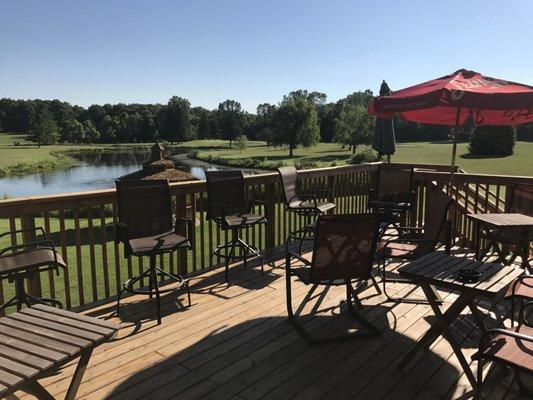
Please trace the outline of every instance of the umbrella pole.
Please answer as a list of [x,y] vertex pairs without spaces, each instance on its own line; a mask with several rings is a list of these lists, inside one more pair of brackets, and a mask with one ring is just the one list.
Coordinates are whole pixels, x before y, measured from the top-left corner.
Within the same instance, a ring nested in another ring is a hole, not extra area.
[[451,172],[453,176],[453,174],[455,169],[456,157],[457,145],[458,133],[460,121],[460,116],[461,108],[457,106],[455,126],[453,133],[453,142],[452,153],[451,168]]

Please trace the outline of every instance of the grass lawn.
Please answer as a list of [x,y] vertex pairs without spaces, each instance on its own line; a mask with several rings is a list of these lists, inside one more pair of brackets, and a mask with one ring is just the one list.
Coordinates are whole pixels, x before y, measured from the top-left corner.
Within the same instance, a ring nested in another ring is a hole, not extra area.
[[[288,157],[288,149],[268,147],[264,142],[249,141],[246,149],[240,151],[229,146],[226,140],[196,140],[180,144],[178,146],[198,152],[198,158],[215,162],[220,162],[231,165],[272,169],[278,166],[295,164],[299,167],[321,167],[345,164],[352,153],[348,150],[341,149],[339,145],[330,143],[321,143],[310,148],[297,148],[293,157]],[[54,145],[38,147],[35,143],[28,141],[25,135],[0,133],[0,176],[21,173],[28,173],[65,167],[71,164],[71,159],[61,153],[68,150],[138,146],[134,144],[106,145]],[[513,175],[533,175],[530,159],[533,155],[533,142],[517,142],[514,155],[500,158],[470,158],[467,153],[468,143],[459,143],[457,164],[468,172],[479,173]],[[399,143],[396,152],[391,161],[404,162],[449,164],[451,160],[451,143],[414,142],[416,143]],[[361,146],[358,151],[362,150],[365,146]],[[14,142],[20,142],[17,147]]]
[[[265,167],[274,167],[280,163],[287,165],[327,166],[345,164],[351,154],[350,151],[341,149],[339,145],[328,143],[321,143],[310,148],[300,148],[296,149],[292,158],[288,156],[288,150],[284,148],[270,148],[263,142],[249,141],[246,149],[241,151],[229,147],[228,142],[220,140],[201,140],[184,143],[180,146],[199,151],[198,157],[202,159],[211,159],[216,162],[221,159],[225,162],[236,165],[244,159],[245,163],[255,159],[262,163],[266,159]],[[462,143],[458,144],[457,164],[468,172],[477,173],[511,175],[533,175],[533,169],[531,161],[533,154],[533,142],[517,142],[515,148],[515,154],[509,157],[491,158],[470,158],[468,154],[468,143]],[[450,164],[452,147],[451,143],[414,142],[397,144],[397,152],[392,158],[392,162],[405,162],[441,164]]]

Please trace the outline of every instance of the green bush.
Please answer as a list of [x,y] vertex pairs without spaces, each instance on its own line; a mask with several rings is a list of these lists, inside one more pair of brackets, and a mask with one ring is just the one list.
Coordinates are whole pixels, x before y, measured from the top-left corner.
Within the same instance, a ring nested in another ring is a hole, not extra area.
[[504,156],[513,154],[513,150],[515,143],[516,133],[514,127],[506,126],[477,126],[472,135],[469,147],[469,153],[472,155],[497,155]]
[[380,161],[381,159],[378,153],[374,150],[370,148],[366,148],[366,149],[353,155],[348,159],[348,163],[351,164],[357,164],[375,162]]
[[310,169],[317,168],[319,167],[319,163],[314,161],[300,161],[302,162],[297,162],[295,163],[295,167],[298,169]]

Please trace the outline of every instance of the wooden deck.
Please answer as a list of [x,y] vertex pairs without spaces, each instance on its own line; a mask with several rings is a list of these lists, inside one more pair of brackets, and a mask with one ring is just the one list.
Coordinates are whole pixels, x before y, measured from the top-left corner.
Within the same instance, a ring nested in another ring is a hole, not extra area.
[[[384,330],[381,337],[332,342],[312,346],[306,343],[286,318],[284,269],[280,251],[272,250],[268,256],[276,264],[266,268],[262,277],[259,268],[236,266],[231,269],[231,286],[223,283],[223,271],[218,269],[193,278],[191,308],[182,308],[186,297],[164,296],[164,316],[162,325],[156,326],[154,304],[143,297],[133,296],[124,300],[120,320],[114,314],[114,304],[102,305],[85,313],[125,324],[116,340],[98,347],[92,357],[78,394],[79,398],[87,400],[114,399],[211,399],[215,400],[296,399],[471,399],[471,388],[447,342],[441,338],[403,372],[397,371],[396,364],[401,355],[424,333],[434,319],[428,305],[386,303],[372,286],[362,294],[365,315]],[[345,316],[342,302],[346,293],[342,287],[324,291],[319,287],[302,311],[305,326],[317,336],[334,335],[352,328],[352,321]],[[63,398],[75,366],[74,362],[57,374],[41,381],[48,390],[59,398]],[[470,314],[465,314],[456,326],[463,333],[460,339],[463,348],[469,359],[477,345],[477,334]],[[490,387],[488,398],[502,398],[508,385],[508,377],[503,377]],[[390,290],[398,295],[422,296],[421,291],[410,285],[394,284]],[[293,287],[295,310],[298,302],[306,295],[308,288],[297,282]],[[493,325],[502,312],[500,306],[487,305],[491,312],[486,319]],[[446,303],[455,298],[456,294],[443,292]],[[518,399],[513,387],[507,398]],[[319,312],[312,318],[309,312]],[[26,400],[32,397],[20,394]]]

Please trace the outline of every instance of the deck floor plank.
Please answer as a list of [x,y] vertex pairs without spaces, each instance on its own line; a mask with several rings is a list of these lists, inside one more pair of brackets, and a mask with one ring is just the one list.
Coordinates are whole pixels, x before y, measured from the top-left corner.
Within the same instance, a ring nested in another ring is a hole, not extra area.
[[[385,399],[389,400],[418,399],[468,399],[471,389],[448,343],[441,338],[432,344],[429,352],[418,354],[402,373],[396,369],[396,364],[403,354],[428,328],[433,321],[431,309],[426,305],[388,303],[370,287],[362,293],[363,313],[384,330],[381,337],[339,341],[316,345],[306,343],[286,318],[283,248],[269,250],[267,260],[275,263],[275,268],[267,267],[263,278],[257,268],[233,267],[231,273],[231,285],[223,284],[223,272],[218,268],[192,278],[192,308],[182,308],[175,297],[163,296],[163,324],[155,325],[153,303],[140,296],[125,297],[120,319],[114,315],[114,303],[103,304],[83,312],[124,324],[117,340],[104,344],[95,350],[78,393],[80,399],[88,400],[153,399],[271,400],[282,399],[308,400],[323,399]],[[320,287],[301,311],[301,322],[316,336],[333,336],[355,326],[343,310],[344,288],[334,288],[325,291]],[[72,363],[56,374],[40,381],[57,398],[63,398],[76,365]],[[455,326],[461,333],[460,342],[468,360],[474,352],[478,335],[466,313]],[[389,286],[391,294],[421,297],[421,291],[411,285],[396,283]],[[296,310],[310,288],[296,281],[293,287],[293,303]],[[447,304],[456,299],[457,293],[441,292]],[[506,388],[501,383],[487,393],[501,395]],[[29,394],[17,393],[22,400],[34,399]],[[493,320],[498,309],[494,308],[491,315]],[[510,398],[518,398],[514,392]]]

